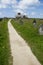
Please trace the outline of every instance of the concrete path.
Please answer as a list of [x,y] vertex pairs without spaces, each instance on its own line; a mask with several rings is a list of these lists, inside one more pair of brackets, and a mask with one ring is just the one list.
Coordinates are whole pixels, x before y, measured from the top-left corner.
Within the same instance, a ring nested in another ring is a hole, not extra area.
[[41,65],[37,59],[33,54],[30,48],[21,36],[19,35],[18,34],[11,24],[10,21],[12,20],[9,20],[8,25],[9,35],[11,48],[11,52],[13,57],[13,65]]

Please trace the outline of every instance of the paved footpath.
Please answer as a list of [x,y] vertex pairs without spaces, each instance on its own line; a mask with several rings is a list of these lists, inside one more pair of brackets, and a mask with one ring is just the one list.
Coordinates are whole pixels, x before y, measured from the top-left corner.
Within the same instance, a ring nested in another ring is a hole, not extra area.
[[41,65],[37,59],[32,52],[30,48],[24,40],[16,31],[13,27],[11,23],[10,24],[11,18],[8,22],[8,25],[9,35],[11,48],[11,52],[13,57],[13,65]]

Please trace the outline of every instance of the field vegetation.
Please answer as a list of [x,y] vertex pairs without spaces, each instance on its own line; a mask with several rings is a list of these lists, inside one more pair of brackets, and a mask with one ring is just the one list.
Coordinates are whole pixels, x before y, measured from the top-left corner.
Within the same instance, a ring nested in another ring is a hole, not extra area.
[[10,48],[9,39],[8,26],[7,24],[9,19],[7,19],[3,18],[3,20],[1,17],[0,22],[0,65],[12,65],[12,58]]
[[[11,22],[14,27],[18,33],[19,34],[21,35],[28,44],[30,47],[32,51],[35,55],[42,65],[43,65],[43,35],[39,35],[39,30],[38,32],[40,24],[42,24],[43,23],[43,19],[36,19],[36,26],[33,25],[33,20],[35,19],[12,19],[12,21]],[[23,22],[23,24],[20,23],[20,20],[24,21]]]

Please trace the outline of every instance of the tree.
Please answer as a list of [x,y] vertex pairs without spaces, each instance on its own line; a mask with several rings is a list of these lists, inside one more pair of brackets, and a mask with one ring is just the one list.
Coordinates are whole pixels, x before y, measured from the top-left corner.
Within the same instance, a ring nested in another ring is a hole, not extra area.
[[0,18],[0,21],[2,21],[2,18]]
[[29,19],[28,18],[26,15],[23,15],[23,18]]
[[21,15],[21,13],[18,13],[18,15]]
[[21,18],[21,13],[17,13],[16,19],[17,17],[17,19]]
[[24,16],[23,14],[23,18],[26,18],[25,14]]
[[36,23],[36,20],[34,19],[33,23]]

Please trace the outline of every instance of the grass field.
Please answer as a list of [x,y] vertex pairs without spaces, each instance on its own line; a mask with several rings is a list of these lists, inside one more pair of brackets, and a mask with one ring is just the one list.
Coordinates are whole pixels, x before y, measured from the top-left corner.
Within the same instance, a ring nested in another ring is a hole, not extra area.
[[10,49],[9,40],[9,36],[7,23],[8,19],[2,19],[2,21],[0,21],[0,65],[13,65],[11,64],[12,60]]
[[20,20],[14,19],[13,18],[12,22],[11,22],[15,29],[17,30],[18,34],[19,34],[25,39],[23,40],[27,40],[26,41],[31,48],[32,51],[35,55],[42,65],[43,65],[43,36],[40,36],[38,32],[39,24],[42,23],[43,23],[43,20],[39,19],[36,19],[37,23],[37,26],[35,28],[32,23],[33,21],[33,19],[22,19],[23,23],[24,24],[20,24]]

